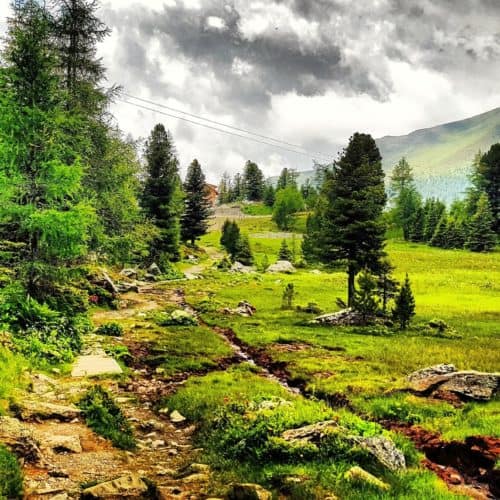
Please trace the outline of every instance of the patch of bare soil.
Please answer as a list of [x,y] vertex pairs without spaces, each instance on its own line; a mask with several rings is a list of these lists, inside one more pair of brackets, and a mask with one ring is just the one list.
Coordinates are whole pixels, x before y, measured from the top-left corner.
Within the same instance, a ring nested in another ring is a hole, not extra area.
[[500,471],[495,469],[495,463],[500,457],[500,439],[491,437],[479,436],[468,437],[463,441],[444,441],[438,433],[426,430],[417,426],[387,421],[383,423],[385,427],[405,435],[413,441],[418,449],[424,453],[426,457],[424,464],[427,468],[433,471],[453,489],[468,494],[474,498],[483,498],[487,499],[500,497]]

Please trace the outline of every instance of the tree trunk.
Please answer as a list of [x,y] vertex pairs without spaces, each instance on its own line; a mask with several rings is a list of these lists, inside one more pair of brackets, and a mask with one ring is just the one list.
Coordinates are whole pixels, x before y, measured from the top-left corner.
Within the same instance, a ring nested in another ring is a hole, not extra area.
[[353,265],[349,263],[348,268],[348,307],[352,307],[354,302],[355,286],[355,279],[356,273]]

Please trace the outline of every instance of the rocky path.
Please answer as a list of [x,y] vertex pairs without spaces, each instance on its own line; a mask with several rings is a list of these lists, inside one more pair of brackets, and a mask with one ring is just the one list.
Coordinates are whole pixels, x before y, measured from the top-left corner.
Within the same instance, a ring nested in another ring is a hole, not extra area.
[[[33,377],[32,392],[26,396],[16,410],[18,418],[0,417],[0,441],[8,443],[24,458],[26,500],[61,500],[79,498],[85,490],[90,498],[121,498],[204,499],[208,497],[206,490],[210,472],[208,466],[198,463],[200,450],[194,449],[191,438],[195,428],[187,425],[181,414],[164,412],[160,415],[154,411],[151,399],[160,394],[165,395],[175,389],[175,385],[145,370],[135,370],[129,382],[115,376],[121,369],[112,358],[106,355],[97,336],[92,335],[87,338],[84,352],[73,368],[73,376],[55,379],[40,374]],[[132,424],[139,449],[133,452],[123,451],[113,447],[109,441],[99,436],[86,426],[79,409],[73,404],[83,395],[87,388],[96,383],[104,385],[113,395],[116,402]],[[119,311],[98,311],[94,318],[95,323],[143,318],[144,312],[160,308],[164,303],[175,299],[176,293],[149,287],[138,293],[127,294]],[[101,374],[97,380],[87,377]],[[155,491],[152,497],[151,484]]]

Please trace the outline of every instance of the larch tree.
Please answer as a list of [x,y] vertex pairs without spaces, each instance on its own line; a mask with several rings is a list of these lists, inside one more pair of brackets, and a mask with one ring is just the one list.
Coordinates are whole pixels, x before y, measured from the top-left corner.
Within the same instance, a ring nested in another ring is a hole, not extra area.
[[185,200],[184,212],[181,219],[181,232],[182,240],[190,243],[194,246],[197,239],[206,233],[208,229],[208,219],[211,214],[211,205],[207,197],[207,193],[205,177],[198,160],[194,159],[188,168],[186,179],[184,184]]
[[154,259],[164,255],[167,259],[178,260],[180,253],[179,249],[180,237],[180,218],[182,211],[182,199],[181,182],[179,174],[179,165],[173,140],[170,134],[165,128],[163,124],[157,124],[153,129],[146,143],[145,149],[146,169],[146,178],[142,195],[142,205],[146,213],[160,230],[160,234],[152,243],[151,255]]

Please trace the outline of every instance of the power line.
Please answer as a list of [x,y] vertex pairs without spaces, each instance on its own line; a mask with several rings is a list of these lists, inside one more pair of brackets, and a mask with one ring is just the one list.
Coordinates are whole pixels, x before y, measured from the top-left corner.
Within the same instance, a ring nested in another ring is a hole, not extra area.
[[312,153],[308,153],[287,148],[278,144],[263,141],[252,137],[239,134],[225,130],[203,123],[197,122],[181,116],[177,116],[163,111],[132,102],[122,98],[118,97],[118,100],[124,103],[129,104],[138,108],[157,113],[163,115],[181,120],[192,124],[197,125],[213,130],[229,135],[241,138],[280,149],[314,159],[315,155]]
[[326,159],[331,159],[334,155],[329,154],[316,151],[309,151],[305,148],[303,146],[278,139],[255,132],[251,131],[231,125],[230,125],[207,118],[185,111],[149,100],[134,96],[125,92],[122,92],[125,96],[145,103],[169,110],[177,113],[181,113],[185,115],[217,125],[241,132],[288,146],[295,148],[298,148],[312,155],[324,157]]

